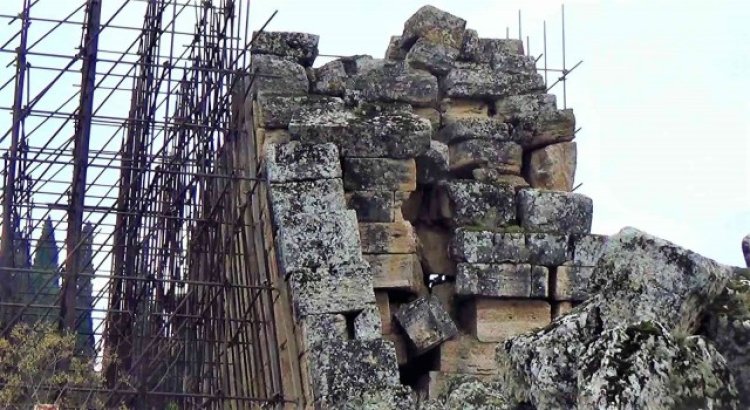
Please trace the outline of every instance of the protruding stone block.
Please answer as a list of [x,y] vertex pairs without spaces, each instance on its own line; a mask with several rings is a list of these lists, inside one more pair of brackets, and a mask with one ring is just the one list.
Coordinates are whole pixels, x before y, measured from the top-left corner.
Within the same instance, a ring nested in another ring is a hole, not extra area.
[[476,32],[469,34],[471,30],[467,30],[464,40],[464,47],[460,56],[461,60],[479,63],[492,63],[494,55],[502,53],[524,55],[523,41],[516,39],[506,39],[480,38],[476,36]]
[[432,296],[428,297],[423,297],[401,307],[395,315],[396,318],[415,348],[418,354],[424,353],[456,335],[458,331],[454,323],[437,298]]
[[359,91],[361,97],[364,101],[375,102],[403,102],[418,106],[436,106],[439,93],[437,78],[427,71],[416,69],[411,67],[403,61],[383,60],[375,60],[360,72],[350,78],[349,86],[352,90]]
[[461,374],[490,376],[498,374],[498,363],[496,359],[496,343],[485,343],[478,340],[475,336],[463,334],[450,340],[444,342],[439,348],[439,356],[438,369],[442,372]]
[[364,258],[370,265],[373,276],[375,289],[388,289],[406,291],[415,294],[422,294],[425,290],[425,286],[423,282],[423,275],[420,262],[416,254],[364,254]]
[[343,109],[343,102],[340,98],[310,95],[300,96],[268,95],[262,92],[257,98],[258,103],[257,106],[259,110],[255,113],[258,117],[259,125],[266,129],[272,129],[287,128],[294,114],[302,108],[328,110],[339,110]]
[[416,252],[416,235],[412,226],[408,221],[400,221],[391,223],[359,223],[359,229],[363,252],[369,254],[410,254]]
[[564,192],[523,189],[517,194],[518,212],[518,218],[522,227],[526,230],[532,232],[576,233],[583,234],[590,232],[593,213],[593,203],[591,199],[581,194]]
[[555,266],[560,265],[570,258],[568,242],[568,236],[564,234],[544,233],[528,233],[526,236],[526,246],[528,253],[528,259],[530,263],[538,265],[551,266]]
[[404,60],[408,51],[402,47],[402,43],[401,36],[391,36],[385,55],[384,59],[391,60],[400,61]]
[[314,69],[314,79],[312,83],[312,91],[319,94],[343,97],[347,84],[349,78],[342,60],[338,59],[329,62],[319,67]]
[[316,347],[321,344],[327,343],[332,340],[346,340],[348,337],[346,319],[343,314],[313,314],[299,318],[299,325],[302,344],[300,350],[303,352]]
[[303,66],[276,56],[268,55],[255,55],[252,60],[249,73],[253,79],[251,90],[253,94],[262,93],[284,95],[304,95],[308,93],[309,85],[307,75]]
[[362,262],[362,249],[360,243],[355,212],[347,210],[312,214],[308,213],[290,214],[278,229],[276,239],[276,243],[281,271],[286,275],[308,268],[313,269],[323,269],[328,267],[356,265]]
[[278,227],[290,214],[303,213],[319,213],[333,211],[341,211],[345,210],[343,185],[340,179],[323,179],[308,181],[298,181],[281,184],[270,184],[269,196],[273,213],[274,222]]
[[479,341],[486,342],[501,342],[512,337],[547,325],[551,320],[551,307],[548,302],[539,300],[517,300],[482,298],[476,298],[473,303],[464,309],[466,316],[466,323],[472,334],[476,336]]
[[470,172],[477,168],[482,168],[491,167],[507,174],[520,174],[522,162],[522,150],[521,146],[513,142],[490,139],[472,139],[459,142],[449,146],[450,166],[451,171],[456,172]]
[[438,133],[436,137],[437,139],[450,145],[463,141],[471,139],[490,139],[502,141],[510,141],[509,128],[507,124],[494,118],[477,116],[475,117],[466,117],[454,118],[448,117],[445,122],[445,126]]
[[567,143],[551,144],[531,152],[526,172],[526,177],[532,187],[542,189],[562,191],[570,191],[573,189],[577,160],[577,151],[575,142],[565,142]]
[[456,62],[453,69],[443,78],[441,85],[447,97],[456,98],[483,99],[498,99],[518,94],[525,94],[544,91],[544,79],[537,72],[519,74],[509,73],[495,68],[489,64],[468,63]]
[[441,142],[435,140],[431,140],[429,150],[423,154],[416,158],[417,183],[427,185],[436,183],[441,180],[446,179],[450,172],[449,167],[449,150],[448,146]]
[[381,338],[383,333],[380,312],[375,302],[367,305],[364,309],[355,316],[353,322],[354,338],[358,340],[371,340]]
[[513,129],[512,138],[526,148],[531,149],[551,144],[570,141],[574,139],[575,135],[575,117],[571,109],[551,111],[543,111],[535,116],[520,119],[517,124]]
[[321,268],[301,269],[291,274],[289,278],[294,309],[295,313],[299,317],[316,314],[356,312],[364,309],[375,302],[374,294],[372,288],[372,276],[367,266],[363,265],[341,265],[327,269]]
[[438,226],[424,225],[418,225],[416,228],[416,233],[419,240],[419,249],[418,253],[424,270],[429,274],[437,274],[441,275],[454,276],[456,271],[455,263],[449,257],[448,249],[452,235],[451,231]]
[[346,190],[408,191],[408,192],[416,190],[417,180],[417,171],[416,164],[414,159],[368,158],[344,158],[343,163],[344,179],[344,186]]
[[508,74],[529,75],[536,74],[536,66],[534,57],[515,53],[500,52],[492,55],[491,64],[494,68]]
[[293,141],[288,143],[278,144],[266,144],[265,162],[267,178],[270,183],[283,183],[287,182],[333,178],[340,178],[342,174],[338,150],[334,144],[304,144]]
[[442,181],[439,185],[437,202],[440,216],[451,221],[454,226],[467,226],[493,228],[505,226],[515,219],[514,190],[506,186],[495,186],[469,180]]
[[411,66],[418,69],[423,69],[428,71],[435,75],[445,75],[450,71],[459,53],[459,49],[439,43],[432,42],[421,37],[410,49],[405,58],[406,62]]
[[358,222],[394,222],[395,195],[393,191],[355,191],[346,193],[347,207],[356,211]]
[[319,36],[311,34],[295,32],[278,32],[262,31],[252,33],[255,37],[251,47],[251,54],[255,55],[260,54],[267,54],[274,55],[289,60],[309,68],[313,63],[318,54],[318,48]]
[[457,49],[462,47],[464,33],[466,21],[456,16],[429,5],[421,7],[421,8],[405,22],[403,33],[401,37],[402,47],[408,48],[420,38],[431,42],[440,44]]
[[547,293],[547,270],[542,267],[533,267],[528,264],[479,264],[459,263],[456,279],[456,293],[460,295],[466,295],[496,297],[514,297],[518,298],[545,297]]
[[535,118],[541,114],[549,114],[557,110],[556,100],[556,96],[551,94],[531,94],[527,95],[508,96],[495,102],[495,117],[504,122],[518,122],[523,119],[527,120]]

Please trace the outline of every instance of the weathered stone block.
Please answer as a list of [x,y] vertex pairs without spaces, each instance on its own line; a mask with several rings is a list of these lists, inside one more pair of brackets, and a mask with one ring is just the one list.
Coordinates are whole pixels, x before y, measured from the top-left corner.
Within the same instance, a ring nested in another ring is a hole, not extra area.
[[482,63],[489,63],[493,61],[493,56],[500,53],[511,54],[515,54],[524,55],[523,41],[516,39],[506,39],[480,38],[476,36],[476,32],[470,34],[468,29],[464,39],[464,47],[460,56],[460,60]]
[[544,80],[538,73],[525,73],[521,74],[509,73],[493,67],[489,64],[468,63],[456,62],[453,69],[443,78],[441,86],[447,96],[452,98],[487,99],[498,99],[518,94],[525,94],[544,91]]
[[538,300],[517,300],[482,298],[476,298],[473,303],[465,308],[466,322],[472,334],[476,336],[479,341],[486,342],[500,342],[515,336],[547,325],[551,320],[551,308],[549,302]]
[[402,43],[401,36],[391,36],[384,58],[388,60],[394,60],[399,61],[404,60],[408,51],[402,47]]
[[526,230],[533,232],[544,232],[575,233],[584,234],[590,232],[593,213],[593,203],[591,199],[581,194],[564,192],[523,189],[517,194],[518,218],[522,227]]
[[542,266],[532,265],[530,275],[531,292],[530,295],[531,298],[546,298],[550,296],[549,285],[549,280],[550,276],[548,267]]
[[307,75],[303,66],[276,56],[268,55],[257,55],[253,57],[250,68],[250,76],[254,78],[251,88],[252,94],[255,94],[263,92],[268,94],[287,95],[304,95],[308,93],[309,85]]
[[416,232],[419,242],[419,246],[418,251],[423,269],[429,274],[437,274],[441,275],[454,276],[456,271],[455,263],[449,257],[448,247],[452,236],[452,231],[438,226],[424,225],[417,225]]
[[458,331],[454,323],[437,298],[431,296],[429,297],[423,297],[404,305],[395,313],[395,317],[416,349],[417,354],[423,353],[435,347],[456,335]]
[[338,150],[334,144],[304,144],[293,141],[288,143],[278,144],[266,144],[265,164],[267,177],[270,183],[281,183],[293,181],[299,181],[332,178],[340,178],[342,174]]
[[383,290],[377,290],[377,288],[374,292],[379,315],[383,334],[390,334],[394,332],[394,328],[393,324],[389,298],[388,292]]
[[428,71],[435,75],[445,75],[450,71],[455,61],[459,54],[459,49],[439,43],[432,42],[424,38],[420,38],[416,42],[410,49],[405,58],[406,62],[411,66],[418,69],[423,69]]
[[[459,263],[457,268],[456,285],[456,294],[465,295],[495,297],[505,297],[528,298],[532,296],[532,266],[528,264],[479,264]],[[539,293],[539,289],[535,289],[535,293]],[[546,283],[543,288],[546,292]],[[536,281],[534,285],[539,285]]]
[[289,280],[295,314],[299,317],[316,314],[357,312],[363,310],[370,304],[374,304],[375,300],[372,288],[372,276],[367,265],[341,265],[330,268],[320,268],[300,269],[290,275]]
[[380,312],[376,303],[372,303],[367,305],[363,310],[356,315],[353,322],[354,338],[358,340],[371,340],[381,338],[383,333]]
[[543,111],[535,116],[520,119],[513,129],[512,136],[513,140],[517,141],[525,148],[531,149],[551,144],[570,141],[574,139],[575,125],[575,117],[571,109],[551,111]]
[[449,164],[449,150],[448,146],[441,142],[435,140],[431,140],[429,150],[423,154],[416,158],[417,184],[434,184],[441,180],[446,179],[450,173]]
[[353,111],[346,110],[322,112],[318,111],[300,110],[290,123],[289,128],[292,137],[307,143],[320,143],[331,142],[339,146],[341,156],[354,157],[370,157],[411,158],[417,157],[428,150],[432,131],[429,121],[414,114],[403,106],[368,105]]
[[436,108],[428,107],[418,107],[413,109],[414,114],[415,114],[430,121],[433,131],[438,130],[441,126],[442,122],[441,113]]
[[333,211],[345,211],[344,196],[344,188],[340,179],[322,179],[309,181],[298,181],[281,184],[270,184],[269,195],[275,225],[280,226],[289,215],[300,213],[319,213]]
[[530,263],[538,265],[551,266],[555,266],[560,265],[570,258],[568,242],[568,236],[563,234],[545,233],[528,233],[526,236],[526,246],[528,253],[528,259]]
[[403,61],[383,60],[375,60],[358,74],[351,76],[348,86],[353,90],[359,91],[361,97],[364,101],[375,102],[403,102],[419,106],[436,106],[439,93],[437,77],[426,71],[413,68]]
[[542,113],[548,114],[552,112],[557,111],[556,96],[551,94],[531,94],[527,95],[508,96],[495,102],[495,117],[504,122],[518,122],[523,119],[528,119],[537,117]]
[[478,340],[472,335],[463,334],[450,340],[444,342],[439,348],[439,356],[438,369],[442,372],[456,373],[472,375],[484,375],[486,376],[497,375],[499,370],[495,350],[497,346],[495,343],[485,343]]
[[593,268],[589,268],[571,265],[563,265],[556,268],[554,292],[554,299],[560,301],[585,301],[590,295],[589,291],[591,278],[593,272]]
[[268,54],[281,57],[302,65],[306,67],[311,67],[318,54],[318,48],[319,36],[311,34],[295,32],[277,32],[263,31],[252,33],[255,37],[251,47],[251,54]]
[[589,234],[587,235],[573,235],[571,243],[572,243],[572,261],[574,265],[594,268],[595,267],[603,251],[608,239],[606,235]]
[[369,190],[392,191],[404,191],[408,192],[416,190],[417,180],[417,173],[416,164],[414,159],[368,158],[343,158],[343,177],[345,190]]
[[532,187],[542,189],[564,191],[570,191],[573,189],[577,160],[577,151],[575,142],[565,142],[567,143],[551,144],[531,152],[526,172],[526,178]]
[[364,258],[370,265],[374,280],[374,289],[389,289],[405,291],[415,294],[422,294],[425,290],[425,286],[423,282],[423,275],[420,262],[416,254],[364,254]]
[[392,191],[355,191],[346,193],[347,207],[354,210],[357,214],[357,218],[359,222],[394,222],[395,195]]
[[362,252],[370,254],[408,254],[416,252],[416,235],[412,226],[408,221],[399,221],[391,223],[359,223],[359,229],[362,247]]
[[476,117],[447,118],[444,126],[437,134],[436,139],[450,145],[463,141],[473,139],[492,139],[502,141],[509,141],[509,126],[503,122],[493,118],[476,116]]
[[338,59],[329,62],[319,67],[314,69],[314,79],[312,83],[312,90],[314,93],[343,97],[349,78],[342,60]]
[[456,16],[429,5],[421,7],[421,8],[405,22],[401,40],[403,48],[409,48],[420,38],[436,43],[457,49],[462,47],[464,33],[466,21]]
[[279,266],[283,274],[287,275],[306,268],[314,269],[335,266],[342,266],[355,265],[362,262],[362,253],[358,232],[356,217],[354,211],[334,211],[314,214],[309,213],[291,214],[277,230],[276,244],[279,260]]
[[558,302],[552,304],[552,321],[571,312],[574,307],[572,302],[566,301]]
[[303,352],[316,347],[321,344],[327,343],[332,340],[346,340],[348,337],[346,319],[343,314],[313,314],[301,317],[298,321],[302,343],[299,350]]
[[445,123],[461,118],[473,117],[486,118],[489,114],[489,108],[487,103],[483,101],[467,99],[460,99],[454,98],[452,99],[446,98],[441,101],[440,107],[443,119]]
[[526,262],[528,258],[528,251],[526,246],[524,233],[480,231],[482,230],[458,228],[455,233],[450,246],[451,256],[458,261],[473,263],[493,263],[516,262]]
[[[506,185],[510,186],[516,190],[526,188],[530,186],[526,180],[522,177],[517,175],[507,174],[504,173],[500,170],[492,168],[476,168],[472,170],[472,175],[475,180],[485,183],[495,185]],[[488,166],[492,166],[490,163]]]
[[259,118],[259,125],[266,129],[270,129],[287,128],[294,114],[302,108],[326,110],[338,110],[343,109],[343,101],[339,98],[312,95],[298,96],[268,95],[264,93],[260,93],[257,98],[258,103],[257,106],[259,110],[256,114]]
[[442,181],[438,186],[438,197],[439,215],[451,221],[453,225],[493,228],[504,226],[515,220],[514,190],[507,186],[495,186],[469,180]]
[[521,146],[513,142],[490,139],[472,139],[459,142],[449,146],[450,166],[451,171],[456,172],[469,172],[476,168],[482,168],[491,167],[508,174],[520,174],[522,162],[522,150]]
[[499,70],[505,73],[513,74],[528,75],[536,74],[536,66],[534,57],[515,53],[509,53],[501,51],[492,55],[491,64],[495,70]]

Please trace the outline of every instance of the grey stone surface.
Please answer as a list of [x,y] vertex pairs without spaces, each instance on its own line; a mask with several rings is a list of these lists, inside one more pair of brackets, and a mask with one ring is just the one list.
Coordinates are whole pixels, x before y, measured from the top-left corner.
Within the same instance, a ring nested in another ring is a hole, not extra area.
[[525,168],[525,176],[533,188],[564,191],[571,191],[574,186],[575,176],[577,161],[577,147],[575,142],[562,142],[564,143],[551,144],[531,152]]
[[362,99],[368,102],[403,102],[419,106],[433,106],[437,104],[438,96],[438,83],[437,78],[427,71],[413,68],[403,61],[383,60],[374,60],[363,70],[351,77],[348,85],[351,89],[359,92]]
[[400,385],[398,386],[352,392],[348,395],[336,401],[319,401],[315,403],[323,408],[327,408],[341,410],[381,410],[404,409],[414,409],[417,405],[412,391],[408,386]]
[[568,236],[564,234],[546,233],[528,233],[526,236],[526,248],[528,252],[529,262],[536,265],[553,266],[561,265],[566,261],[570,259],[568,241]]
[[521,227],[532,232],[549,232],[586,234],[590,232],[593,212],[593,203],[591,199],[581,194],[564,192],[524,189],[519,191],[517,196],[518,216]]
[[283,129],[287,128],[294,114],[301,109],[316,110],[338,110],[343,109],[343,101],[339,98],[312,95],[298,96],[268,95],[264,93],[260,93],[257,98],[259,113],[259,122],[261,127],[267,129]]
[[396,319],[403,329],[419,355],[437,346],[441,343],[453,337],[458,333],[458,329],[448,313],[437,298],[433,296],[425,296],[402,306],[394,315]]
[[439,43],[449,47],[460,49],[462,45],[466,21],[456,16],[429,5],[421,7],[421,8],[405,22],[402,37],[402,47],[408,48],[420,38],[430,41],[434,43]]
[[345,313],[361,311],[371,304],[375,303],[373,288],[373,278],[368,265],[363,263],[358,265],[340,265],[329,268],[313,268],[297,270],[290,275],[289,281],[295,314],[299,317],[315,314],[334,313]]
[[413,158],[426,152],[429,148],[432,129],[429,121],[416,115],[399,105],[395,106],[375,104],[361,107],[354,111],[348,110],[325,112],[312,112],[301,110],[291,121],[289,131],[294,138],[306,143],[318,143],[331,142],[337,145],[342,156],[361,157]]
[[450,249],[452,258],[458,261],[473,263],[493,263],[516,262],[525,262],[529,259],[525,243],[525,235],[522,233],[485,231],[473,229],[458,228],[451,242]]
[[573,265],[570,261],[556,268],[555,275],[556,280],[553,297],[557,301],[574,301],[578,302],[587,300],[591,295],[590,289],[591,287],[591,278],[594,268],[588,267],[584,267]]
[[[456,286],[456,294],[468,296],[503,297],[528,298],[532,296],[532,266],[528,264],[503,263],[499,264],[481,264],[459,263],[457,267]],[[546,283],[543,290],[539,290],[539,275],[545,273],[535,270],[534,294],[546,293]]]
[[324,179],[309,181],[291,182],[283,184],[270,184],[269,189],[269,197],[275,226],[283,225],[285,219],[293,214],[304,213],[320,213],[345,210],[344,189],[341,179]]
[[472,169],[472,175],[474,179],[480,182],[496,185],[507,185],[512,187],[517,190],[529,187],[528,182],[523,177],[516,175],[506,174],[501,170],[491,168],[492,164],[489,164],[485,167]]
[[312,83],[312,91],[316,93],[335,96],[343,96],[347,85],[348,79],[349,78],[342,60],[338,59],[329,62],[319,67],[314,69],[314,80]]
[[[480,53],[481,45],[480,47],[478,32],[473,29],[466,29],[464,33],[461,50],[459,56],[459,61],[470,61],[479,62],[475,59]],[[487,60],[486,63],[488,63],[491,61]]]
[[572,235],[571,241],[572,253],[572,261],[574,265],[584,267],[595,267],[604,249],[608,236],[596,234],[588,234],[586,235]]
[[371,190],[394,191],[416,191],[416,164],[414,159],[370,158],[343,158],[343,173],[344,187],[348,190]]
[[511,96],[495,101],[495,115],[499,120],[507,122],[517,122],[521,120],[535,117],[543,113],[548,113],[557,111],[556,96],[549,94],[532,94],[528,95],[523,95]]
[[436,134],[436,139],[447,144],[452,144],[466,140],[473,139],[492,139],[502,141],[510,141],[509,128],[507,124],[499,120],[488,117],[460,117],[458,118],[446,120],[444,127]]
[[298,64],[273,55],[255,55],[252,59],[249,75],[253,78],[251,89],[252,94],[262,93],[282,95],[304,95],[308,93],[309,89],[309,84],[307,75],[304,67]]
[[578,394],[577,403],[579,408],[620,409],[661,409],[668,408],[681,409],[696,408],[737,409],[739,400],[733,379],[722,356],[701,337],[693,336],[678,340],[671,336],[666,328],[655,322],[644,321],[639,323],[606,331],[583,352],[577,377],[578,383]]
[[517,141],[526,148],[535,148],[551,144],[570,141],[574,139],[575,123],[575,117],[572,109],[564,109],[566,110],[548,111],[542,111],[537,115],[520,119],[514,127],[512,133],[513,140]]
[[313,314],[299,318],[299,327],[304,345],[299,348],[303,352],[309,349],[313,349],[332,340],[347,340],[348,337],[346,319],[342,314]]
[[453,69],[446,75],[441,84],[446,96],[457,98],[482,99],[498,99],[514,95],[526,94],[544,91],[544,79],[537,73],[524,73],[520,74],[505,72],[488,64],[456,62]]
[[423,69],[437,76],[444,75],[450,71],[459,54],[459,49],[439,43],[432,42],[424,38],[420,38],[416,42],[410,49],[405,58],[406,62],[411,66],[417,69]]
[[302,65],[306,67],[311,67],[318,54],[318,48],[319,36],[311,34],[295,32],[273,32],[263,31],[252,33],[256,36],[251,46],[251,54],[268,54],[281,57]]
[[348,210],[330,212],[293,214],[287,217],[282,225],[277,229],[276,243],[279,260],[279,265],[283,274],[288,275],[299,270],[354,265],[359,264],[362,260],[360,241],[355,211]]
[[360,312],[355,316],[353,324],[354,336],[356,340],[372,340],[382,338],[383,331],[380,314],[377,305],[373,303],[374,304],[369,304]]
[[491,64],[496,69],[509,74],[516,74],[531,75],[536,74],[536,66],[534,57],[515,53],[509,53],[505,51],[500,51],[492,55]]
[[354,210],[357,214],[357,218],[359,222],[392,222],[394,218],[395,196],[393,192],[389,191],[354,191],[347,194],[347,207]]
[[465,40],[461,56],[462,60],[480,63],[489,63],[493,62],[494,56],[498,54],[513,54],[524,55],[523,42],[517,39],[476,38],[468,42]]
[[395,60],[397,61],[404,60],[408,51],[403,48],[402,45],[401,36],[391,36],[384,58],[390,60]]
[[498,139],[470,139],[449,145],[450,165],[451,171],[464,173],[477,168],[486,168],[490,167],[501,171],[507,174],[520,174],[521,170],[523,152],[521,146],[513,142],[497,140]]
[[288,143],[278,144],[265,144],[265,159],[266,175],[270,183],[278,183],[333,178],[340,178],[342,174],[338,150],[336,146],[330,143],[316,144],[304,144],[293,141]]
[[427,185],[434,184],[442,180],[447,179],[450,173],[449,166],[449,149],[447,145],[439,141],[431,140],[429,149],[423,154],[416,158],[417,179],[417,183]]
[[437,203],[441,216],[456,226],[467,226],[493,228],[505,226],[515,219],[514,190],[507,186],[495,186],[469,180],[442,181],[438,186],[438,199]]
[[535,298],[545,298],[550,296],[549,283],[549,269],[544,266],[540,266],[532,265],[530,281],[531,289],[530,297]]

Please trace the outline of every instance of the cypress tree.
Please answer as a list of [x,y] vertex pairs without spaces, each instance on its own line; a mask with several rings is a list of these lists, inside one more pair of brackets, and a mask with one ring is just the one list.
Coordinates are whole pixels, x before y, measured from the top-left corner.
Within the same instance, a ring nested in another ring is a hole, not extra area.
[[30,297],[38,293],[39,295],[33,303],[35,304],[56,307],[50,308],[37,308],[31,310],[37,318],[53,323],[59,319],[59,307],[60,279],[58,271],[59,267],[59,250],[57,246],[53,224],[50,216],[44,222],[39,240],[37,244],[31,272],[29,276],[29,291]]

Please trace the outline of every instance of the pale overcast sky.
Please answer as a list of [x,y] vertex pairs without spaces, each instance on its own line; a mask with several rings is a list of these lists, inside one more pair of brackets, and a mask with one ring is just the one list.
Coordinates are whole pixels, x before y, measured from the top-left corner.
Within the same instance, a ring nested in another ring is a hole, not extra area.
[[[725,263],[741,265],[740,239],[750,231],[750,77],[746,74],[750,64],[750,1],[640,0],[578,1],[566,1],[567,66],[585,60],[568,81],[568,106],[574,108],[579,125],[577,182],[584,183],[578,191],[594,198],[594,232],[610,234],[628,224],[673,241]],[[319,33],[321,53],[340,55],[365,54],[382,57],[390,36],[401,33],[405,19],[427,2],[410,0],[252,0],[252,26],[257,29],[275,9],[280,11],[267,29]],[[462,17],[483,37],[505,37],[506,27],[517,37],[518,8],[523,9],[523,33],[531,37],[531,53],[537,56],[542,50],[542,21],[547,19],[549,66],[560,66],[560,1],[475,0],[443,1],[429,3]],[[70,12],[76,2],[42,0],[48,5],[37,10],[47,16]],[[0,1],[0,12],[14,15],[20,8],[21,0]],[[6,53],[0,62],[2,84],[13,69],[5,66],[13,57]],[[7,111],[0,120],[3,132],[9,125]],[[8,90],[0,94],[3,106],[9,105]],[[4,41],[9,32],[4,20],[0,32]],[[552,89],[562,105],[562,87]],[[73,28],[69,36],[80,36],[80,29]]]

